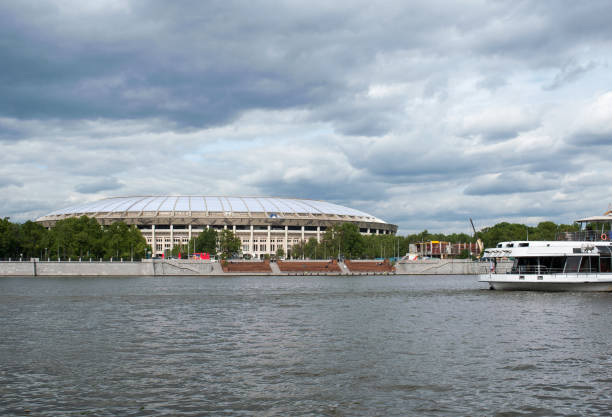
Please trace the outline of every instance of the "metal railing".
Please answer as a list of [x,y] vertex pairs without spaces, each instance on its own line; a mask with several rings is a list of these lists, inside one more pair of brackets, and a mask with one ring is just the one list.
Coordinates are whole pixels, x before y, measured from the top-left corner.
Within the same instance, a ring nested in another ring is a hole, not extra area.
[[603,233],[596,231],[588,230],[583,231],[569,232],[559,232],[556,236],[556,240],[561,241],[589,241],[593,242],[602,241],[610,241],[612,236],[612,232],[608,231]]
[[563,274],[586,273],[598,273],[601,271],[596,267],[590,267],[582,268],[578,271],[574,271],[564,270],[564,268],[553,268],[544,266],[520,266],[514,267],[507,273],[512,274],[538,275],[549,274]]

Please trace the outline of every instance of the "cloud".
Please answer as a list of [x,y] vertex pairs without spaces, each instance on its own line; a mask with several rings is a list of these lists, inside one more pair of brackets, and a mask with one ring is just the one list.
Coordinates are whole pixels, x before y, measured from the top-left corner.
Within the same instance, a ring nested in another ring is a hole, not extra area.
[[584,65],[580,65],[572,60],[564,65],[559,72],[550,83],[543,86],[543,89],[548,90],[553,90],[561,87],[569,83],[573,82],[583,75],[589,71],[593,70],[597,65],[595,62],[591,61]]
[[93,194],[97,193],[101,191],[107,191],[120,189],[123,185],[115,178],[108,178],[99,180],[92,182],[75,185],[75,191],[84,194]]
[[551,179],[545,179],[540,176],[521,173],[506,173],[504,174],[490,174],[477,178],[469,185],[465,189],[464,193],[467,195],[500,195],[518,193],[529,193],[552,190],[558,186],[558,181]]
[[481,137],[486,140],[506,140],[516,137],[519,133],[532,130],[538,127],[539,123],[539,117],[535,111],[514,107],[501,107],[497,108],[487,108],[467,115],[463,120],[463,125],[459,131],[464,135]]
[[12,178],[4,177],[0,177],[0,188],[4,188],[9,186],[13,186],[22,187],[24,184],[20,181]]
[[469,231],[468,217],[478,218],[482,225],[504,219],[569,221],[607,207],[609,152],[612,107],[609,72],[612,4],[604,0],[581,2],[482,2],[456,4],[442,1],[386,2],[384,7],[364,1],[294,3],[225,1],[221,2],[109,1],[25,1],[0,3],[0,62],[0,186],[5,191],[0,210],[16,219],[34,218],[51,210],[112,195],[187,194],[279,195],[331,200],[398,223],[402,232],[418,230]]

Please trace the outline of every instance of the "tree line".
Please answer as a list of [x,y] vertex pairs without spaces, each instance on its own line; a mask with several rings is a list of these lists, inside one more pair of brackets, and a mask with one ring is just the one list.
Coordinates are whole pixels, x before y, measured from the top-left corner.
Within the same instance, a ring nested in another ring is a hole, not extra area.
[[[431,233],[426,230],[418,233],[403,236],[395,235],[361,235],[356,224],[346,223],[332,227],[325,232],[320,242],[313,238],[293,246],[291,256],[298,258],[325,259],[341,257],[352,259],[363,259],[386,258],[397,256],[403,256],[408,253],[410,244],[421,242],[438,241],[453,243],[470,243],[481,239],[485,248],[494,247],[499,241],[518,240],[554,240],[558,232],[573,231],[579,230],[578,224],[569,225],[563,224],[558,225],[550,221],[540,222],[537,226],[528,226],[521,224],[503,222],[491,227],[487,227],[477,232],[475,236],[471,236],[465,233]],[[462,257],[470,256],[467,251]]]
[[[59,220],[53,228],[48,229],[37,223],[30,221],[20,224],[11,222],[6,218],[0,220],[0,258],[27,259],[34,257],[50,260],[88,258],[142,259],[150,251],[150,247],[136,226],[130,226],[122,222],[116,222],[107,226],[101,226],[94,218],[82,217]],[[547,221],[534,226],[504,222],[482,229],[473,236],[463,233],[450,234],[423,232],[403,236],[395,235],[362,235],[357,225],[350,223],[339,224],[329,228],[322,234],[320,243],[314,237],[293,245],[286,253],[283,248],[276,249],[277,258],[294,258],[327,259],[334,258],[363,259],[386,258],[405,255],[409,250],[409,245],[417,242],[440,241],[455,243],[475,242],[479,237],[486,247],[494,247],[499,241],[520,240],[554,240],[557,233],[578,230],[578,225],[557,224]],[[206,252],[226,259],[241,253],[241,240],[230,230],[217,231],[211,228],[205,230],[186,244],[175,245],[170,254],[175,256],[198,252]]]
[[149,247],[137,226],[130,226],[122,222],[116,222],[106,226],[102,226],[93,218],[83,216],[78,218],[69,218],[58,221],[53,228],[48,229],[35,222],[27,221],[21,224],[10,222],[8,218],[0,219],[0,258],[25,259],[35,258],[57,260],[100,258],[107,259],[140,259],[146,256]]

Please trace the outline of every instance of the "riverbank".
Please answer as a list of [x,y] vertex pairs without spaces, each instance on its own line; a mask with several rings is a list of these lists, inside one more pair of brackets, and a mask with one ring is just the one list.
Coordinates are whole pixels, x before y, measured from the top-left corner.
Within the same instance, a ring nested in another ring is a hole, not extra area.
[[[338,268],[327,271],[320,266],[321,261],[284,261],[282,271],[275,262],[270,263],[270,272],[245,271],[237,272],[223,268],[220,262],[197,260],[179,260],[175,259],[157,260],[103,262],[90,260],[72,261],[0,261],[0,276],[189,276],[231,276],[254,275],[286,276],[299,275],[475,275],[489,272],[489,263],[466,260],[434,260],[397,262],[393,271],[383,272],[376,269],[381,265],[381,261],[369,261],[337,262]],[[509,264],[497,264],[498,271],[509,268]],[[294,266],[289,270],[284,269],[286,265]],[[371,269],[367,267],[368,263],[372,265]],[[352,263],[353,270],[349,269]]]

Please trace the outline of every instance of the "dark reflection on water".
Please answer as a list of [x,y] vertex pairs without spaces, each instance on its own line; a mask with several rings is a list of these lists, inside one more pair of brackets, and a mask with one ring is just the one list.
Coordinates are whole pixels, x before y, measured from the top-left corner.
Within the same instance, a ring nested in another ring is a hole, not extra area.
[[612,294],[507,292],[485,291],[473,277],[444,276],[418,277],[368,277],[122,278],[0,278],[0,415],[66,415],[312,415],[344,416],[365,415],[542,415],[612,415]]

